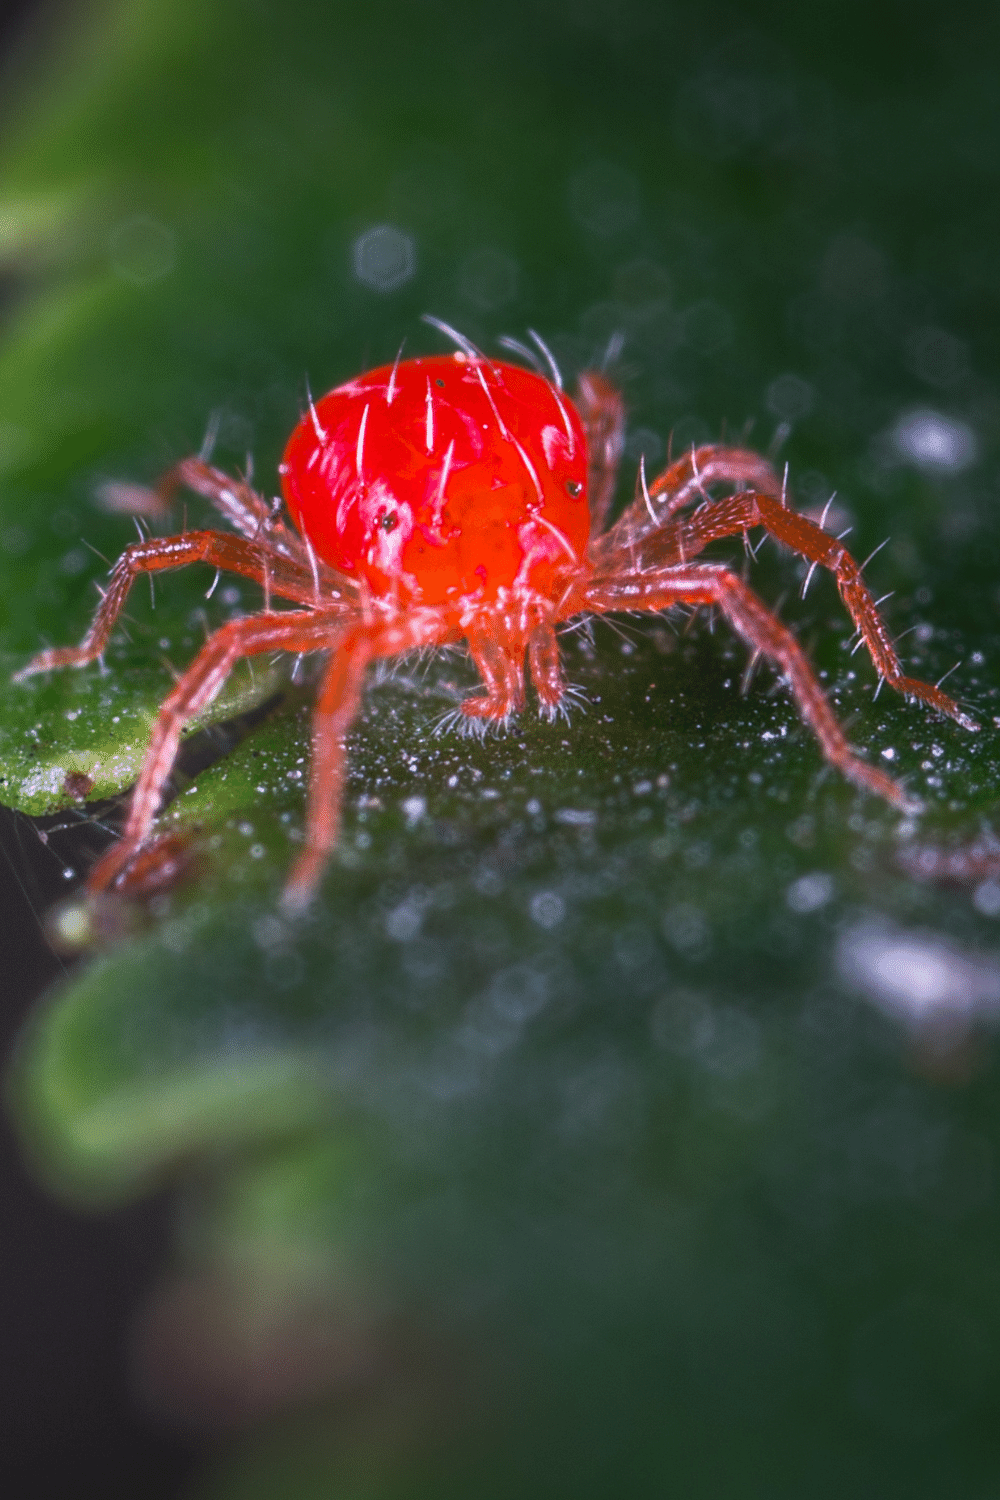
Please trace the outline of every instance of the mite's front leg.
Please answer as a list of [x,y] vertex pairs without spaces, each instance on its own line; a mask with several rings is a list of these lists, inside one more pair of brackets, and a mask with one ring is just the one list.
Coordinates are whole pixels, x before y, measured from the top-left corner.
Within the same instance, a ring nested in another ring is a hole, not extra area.
[[814,732],[827,759],[858,787],[881,797],[904,812],[920,811],[921,804],[884,772],[862,760],[850,746],[809,663],[793,634],[769,612],[761,600],[736,576],[723,567],[700,564],[592,580],[586,591],[589,607],[601,611],[659,611],[675,605],[714,605],[752,649],[769,657],[784,672],[800,712]]
[[950,697],[936,686],[905,675],[885,623],[862,576],[862,569],[839,539],[828,535],[815,522],[764,494],[751,490],[703,505],[691,515],[675,520],[649,544],[659,552],[658,563],[687,562],[713,540],[763,526],[779,541],[805,557],[812,565],[826,568],[833,574],[842,600],[868,650],[878,674],[901,695],[915,697],[956,720],[965,729],[975,731],[980,726]]
[[271,506],[244,480],[236,480],[198,456],[191,456],[177,462],[151,486],[128,482],[110,481],[100,486],[99,495],[105,509],[160,520],[167,518],[177,489],[187,488],[209,500],[236,529],[253,540],[272,520]]
[[244,480],[236,480],[199,457],[193,456],[182,460],[159,481],[155,492],[166,501],[177,488],[185,487],[209,500],[230,524],[251,541],[266,537],[273,549],[284,553],[300,562],[308,561],[298,536],[277,517],[280,505],[273,507]]
[[114,887],[150,834],[175,757],[184,725],[216,698],[236,662],[241,658],[270,651],[307,652],[328,648],[337,642],[341,628],[341,617],[331,612],[293,611],[245,617],[222,626],[207,642],[162,705],[131,801],[123,838],[106,853],[90,873],[88,889],[95,893]]
[[79,646],[50,648],[39,653],[12,678],[16,683],[38,673],[66,667],[80,667],[102,655],[135,580],[144,575],[202,562],[251,579],[269,591],[303,604],[313,597],[312,579],[301,568],[286,559],[265,557],[260,549],[242,538],[215,531],[198,531],[165,538],[155,538],[129,546],[113,566],[108,584],[88,632]]
[[752,450],[712,444],[691,450],[673,463],[642,491],[641,485],[635,498],[609,532],[592,544],[591,559],[595,567],[603,570],[616,552],[633,552],[643,542],[651,539],[654,547],[658,544],[660,532],[678,511],[691,504],[709,499],[710,487],[724,484],[739,490],[747,487],[780,501],[783,497],[782,484],[772,465]]
[[724,484],[734,487],[748,486],[779,499],[783,497],[782,483],[771,463],[752,450],[718,444],[707,444],[698,449],[692,448],[672,464],[649,484],[649,493],[660,524],[688,504],[705,499],[711,485]]

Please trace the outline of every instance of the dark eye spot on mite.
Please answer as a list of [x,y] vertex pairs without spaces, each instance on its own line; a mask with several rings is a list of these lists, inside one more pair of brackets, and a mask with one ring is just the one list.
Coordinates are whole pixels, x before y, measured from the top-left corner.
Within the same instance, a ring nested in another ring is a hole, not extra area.
[[396,513],[389,513],[382,518],[379,524],[384,531],[389,532],[393,531],[398,526],[398,518]]
[[437,378],[435,381],[436,386],[440,388],[445,388],[445,383],[443,379]]
[[569,495],[574,498],[580,495],[583,489],[582,483],[570,480],[568,480],[565,487]]

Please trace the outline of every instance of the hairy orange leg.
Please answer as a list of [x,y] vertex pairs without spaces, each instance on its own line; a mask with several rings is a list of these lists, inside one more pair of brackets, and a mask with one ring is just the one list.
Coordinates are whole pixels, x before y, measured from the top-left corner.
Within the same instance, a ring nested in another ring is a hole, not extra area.
[[619,393],[602,374],[594,371],[585,371],[580,375],[576,402],[587,436],[588,460],[588,497],[591,519],[590,537],[596,537],[601,532],[613,495],[623,443],[625,421],[624,404]]
[[263,586],[266,591],[304,605],[315,597],[311,575],[292,561],[268,553],[265,560],[260,549],[241,537],[214,531],[198,531],[131,544],[121,555],[111,571],[110,580],[88,632],[79,646],[52,648],[40,652],[14,676],[14,682],[55,668],[82,666],[98,658],[104,650],[134,582],[141,576],[200,562],[252,579]]
[[839,540],[826,534],[817,524],[766,495],[749,491],[704,504],[690,516],[677,519],[650,540],[658,565],[682,563],[701,552],[711,541],[762,526],[777,539],[813,563],[828,569],[834,576],[841,597],[867,647],[877,672],[899,693],[920,699],[955,720],[970,731],[980,726],[960,709],[956,702],[937,687],[904,674],[887,629],[855,560]]
[[244,535],[253,539],[274,520],[271,506],[244,480],[234,479],[199,456],[190,456],[176,463],[151,486],[111,481],[103,485],[100,492],[106,508],[161,519],[169,513],[171,501],[179,488],[186,487],[205,497]]
[[782,498],[782,485],[771,463],[752,450],[718,444],[710,444],[691,450],[675,461],[649,484],[648,489],[661,523],[695,499],[705,499],[707,488],[715,484],[749,485],[760,492]]
[[312,749],[304,847],[297,859],[288,878],[282,900],[283,907],[290,915],[303,910],[309,901],[339,835],[342,799],[346,770],[346,735],[359,709],[366,668],[370,659],[370,647],[362,630],[353,630],[339,643],[326,668],[313,718]]
[[602,568],[619,555],[635,558],[640,545],[658,545],[658,538],[676,512],[695,501],[708,499],[709,486],[723,484],[740,487],[752,486],[759,493],[783,499],[781,482],[771,464],[751,450],[719,445],[705,445],[697,450],[693,449],[673,463],[638,494],[609,532],[592,541],[590,555],[595,566]]
[[558,711],[566,694],[567,684],[560,652],[553,624],[547,620],[538,624],[531,633],[528,643],[528,659],[530,672],[543,713],[552,718]]
[[482,622],[470,626],[466,633],[469,651],[486,687],[486,693],[464,699],[460,706],[461,712],[470,718],[503,719],[523,708],[525,695],[523,666],[525,649],[524,637],[504,629],[500,617],[486,613]]
[[793,634],[769,612],[764,604],[737,576],[721,565],[694,564],[593,579],[583,592],[588,607],[598,611],[659,611],[675,605],[715,605],[739,635],[755,650],[771,658],[785,675],[801,713],[814,732],[826,758],[854,784],[881,797],[905,812],[918,811],[921,805],[885,773],[861,760],[850,746],[807,659]]
[[162,798],[163,788],[171,771],[184,725],[217,697],[236,662],[241,658],[275,650],[299,653],[325,649],[335,644],[343,628],[342,611],[288,611],[251,616],[226,623],[210,637],[161,706],[145,758],[132,798],[122,839],[105,854],[92,871],[87,886],[93,893],[107,889],[116,882],[149,835]]
[[209,500],[233,526],[251,541],[266,538],[270,550],[277,550],[301,563],[307,562],[307,555],[298,535],[277,518],[276,510],[244,480],[236,480],[199,457],[193,456],[182,460],[164,475],[156,486],[155,492],[165,504],[179,487],[185,487]]

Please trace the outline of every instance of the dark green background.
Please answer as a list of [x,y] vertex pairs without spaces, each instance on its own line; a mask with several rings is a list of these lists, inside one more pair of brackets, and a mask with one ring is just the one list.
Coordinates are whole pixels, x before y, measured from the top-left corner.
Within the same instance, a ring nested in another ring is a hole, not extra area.
[[[569,671],[591,702],[566,728],[528,716],[511,735],[478,743],[433,732],[471,678],[461,658],[401,668],[370,692],[355,737],[343,843],[311,920],[291,930],[274,913],[301,821],[308,696],[291,694],[258,731],[184,790],[168,815],[194,831],[198,873],[38,1009],[9,1075],[26,1149],[46,1179],[73,1201],[120,1202],[170,1177],[183,1183],[176,1266],[153,1294],[138,1369],[152,1404],[206,1425],[236,1419],[241,1441],[204,1481],[210,1496],[581,1494],[992,1496],[997,1491],[1000,1298],[996,1200],[997,1094],[990,1039],[976,1018],[930,1037],[878,1012],[863,941],[909,943],[922,982],[988,1013],[1000,992],[991,887],[918,884],[898,867],[899,844],[954,848],[990,829],[995,806],[997,611],[997,16],[987,7],[532,5],[161,4],[78,12],[9,97],[0,218],[9,289],[0,359],[0,663],[13,671],[38,644],[82,635],[103,566],[129,539],[129,524],[96,508],[94,488],[109,477],[146,482],[200,443],[210,412],[220,413],[219,460],[236,468],[250,447],[264,489],[304,398],[396,353],[443,347],[418,316],[431,311],[483,344],[537,326],[573,377],[624,332],[616,373],[631,412],[623,501],[640,452],[746,430],[765,449],[785,417],[792,492],[809,509],[834,491],[859,558],[891,536],[869,572],[911,670],[948,681],[986,726],[976,737],[875,689],[828,578],[797,599],[804,568],[768,544],[752,576],[811,652],[857,745],[888,761],[929,806],[916,829],[831,774],[766,666],[741,696],[746,653],[721,630],[629,621],[565,639]],[[67,769],[89,770],[102,796],[130,783],[156,703],[209,627],[252,597],[201,599],[210,579],[193,570],[136,593],[107,667],[4,688],[0,738],[4,800],[30,814],[57,811]],[[953,473],[903,461],[889,434],[911,411],[931,410],[975,436],[976,460]],[[357,280],[351,246],[379,223],[410,237],[416,273],[392,291]],[[263,700],[281,678],[238,673],[224,714]]]

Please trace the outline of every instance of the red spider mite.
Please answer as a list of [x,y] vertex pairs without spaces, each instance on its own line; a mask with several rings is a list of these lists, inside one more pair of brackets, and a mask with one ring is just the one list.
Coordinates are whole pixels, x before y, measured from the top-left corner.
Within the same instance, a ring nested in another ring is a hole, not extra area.
[[121,840],[95,864],[89,891],[128,891],[130,870],[147,848],[184,725],[214,699],[240,658],[276,651],[326,654],[314,714],[305,837],[284,889],[283,906],[291,913],[307,906],[337,839],[346,766],[345,737],[358,711],[368,667],[377,659],[465,640],[484,687],[460,705],[466,722],[503,721],[524,707],[526,663],[543,716],[563,710],[568,690],[555,630],[561,623],[586,614],[665,611],[675,606],[714,606],[753,650],[774,660],[827,759],[857,786],[910,813],[921,805],[883,771],[864,762],[851,748],[796,638],[726,564],[696,561],[709,542],[760,527],[815,565],[827,567],[882,680],[974,729],[979,727],[939,688],[906,676],[861,571],[841,542],[787,506],[782,484],[770,463],[748,449],[713,444],[690,450],[647,484],[641,465],[635,498],[613,526],[604,529],[624,437],[622,398],[601,372],[582,373],[575,401],[566,396],[556,364],[538,335],[530,335],[544,360],[511,339],[504,343],[535,368],[489,359],[446,325],[428,318],[458,344],[454,355],[401,360],[358,376],[310,405],[289,439],[280,468],[284,501],[296,529],[245,481],[233,480],[201,457],[186,458],[162,479],[155,493],[161,506],[179,484],[206,497],[238,534],[202,529],[130,544],[111,570],[109,586],[80,647],[42,650],[17,676],[84,664],[100,657],[136,576],[199,562],[246,577],[263,586],[264,609],[216,629],[161,705]]

